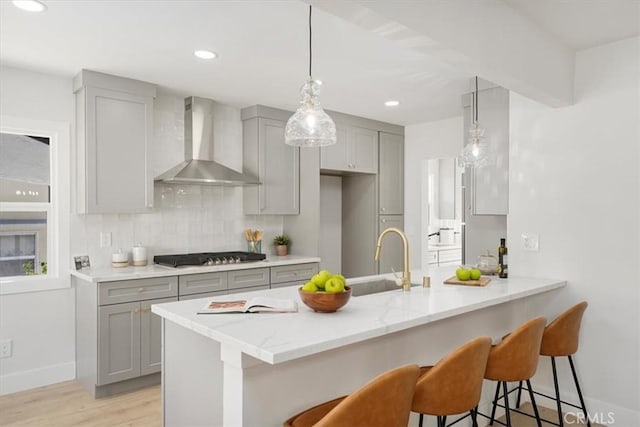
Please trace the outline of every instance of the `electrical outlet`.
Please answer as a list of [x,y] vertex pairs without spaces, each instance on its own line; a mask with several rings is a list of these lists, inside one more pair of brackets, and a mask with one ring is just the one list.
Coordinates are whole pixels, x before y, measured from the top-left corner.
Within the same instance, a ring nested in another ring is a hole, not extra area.
[[539,236],[536,234],[526,233],[528,234],[522,234],[521,237],[522,245],[522,249],[526,251],[535,251],[535,252],[539,251]]
[[12,353],[12,340],[10,339],[6,339],[4,340],[0,340],[0,358],[6,358],[11,357]]
[[102,248],[111,247],[112,245],[112,241],[111,232],[101,232],[100,235],[100,247]]

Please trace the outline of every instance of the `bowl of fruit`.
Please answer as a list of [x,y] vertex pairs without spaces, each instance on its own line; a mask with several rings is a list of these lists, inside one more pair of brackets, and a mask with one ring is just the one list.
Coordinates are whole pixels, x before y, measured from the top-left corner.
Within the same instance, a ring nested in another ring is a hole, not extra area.
[[336,311],[346,305],[350,298],[351,294],[351,288],[346,285],[346,279],[341,274],[333,274],[326,270],[322,270],[312,277],[309,282],[299,288],[299,294],[303,303],[316,312],[325,313],[331,313]]

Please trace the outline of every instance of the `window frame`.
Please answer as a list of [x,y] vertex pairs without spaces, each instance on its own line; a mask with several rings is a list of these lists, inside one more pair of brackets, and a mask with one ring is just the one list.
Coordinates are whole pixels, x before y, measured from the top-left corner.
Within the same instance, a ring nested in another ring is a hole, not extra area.
[[41,202],[0,202],[0,211],[47,212],[47,275],[20,276],[0,277],[0,295],[41,291],[70,288],[71,284],[69,273],[70,262],[69,251],[70,163],[70,123],[0,115],[0,132],[14,134],[38,136],[49,138],[50,162],[50,199],[49,203]]

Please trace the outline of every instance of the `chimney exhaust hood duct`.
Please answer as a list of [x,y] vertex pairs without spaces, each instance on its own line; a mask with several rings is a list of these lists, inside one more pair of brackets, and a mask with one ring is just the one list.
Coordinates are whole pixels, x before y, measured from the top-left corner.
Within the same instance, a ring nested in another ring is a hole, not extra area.
[[209,99],[188,96],[185,100],[185,111],[184,122],[185,134],[184,161],[155,178],[156,182],[180,184],[188,184],[230,186],[255,185],[260,184],[258,178],[247,174],[238,172],[214,161],[213,156],[214,114],[214,101]]

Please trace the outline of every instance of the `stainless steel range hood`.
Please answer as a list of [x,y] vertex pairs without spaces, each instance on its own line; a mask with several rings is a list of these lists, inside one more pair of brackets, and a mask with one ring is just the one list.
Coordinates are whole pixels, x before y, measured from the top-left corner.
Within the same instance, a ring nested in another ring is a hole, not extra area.
[[245,173],[240,173],[213,160],[214,126],[214,111],[215,101],[208,99],[188,96],[185,100],[185,111],[184,122],[185,134],[184,161],[155,178],[156,182],[183,184],[214,185],[231,186],[254,185],[259,184],[258,178]]

